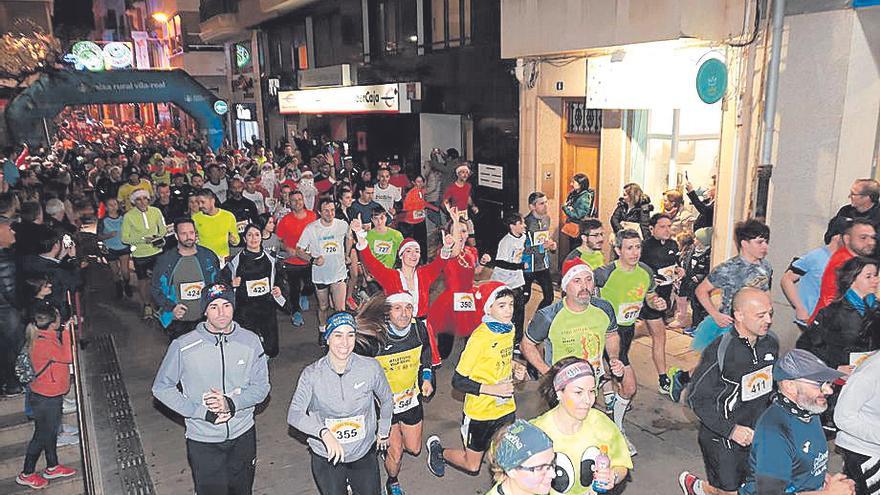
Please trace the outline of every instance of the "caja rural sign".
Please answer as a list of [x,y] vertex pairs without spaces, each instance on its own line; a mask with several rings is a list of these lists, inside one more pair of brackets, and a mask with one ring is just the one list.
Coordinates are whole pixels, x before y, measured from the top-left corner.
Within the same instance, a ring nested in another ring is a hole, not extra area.
[[280,114],[335,114],[378,113],[411,113],[411,100],[420,99],[420,83],[391,83],[388,84],[325,88],[294,91],[282,91],[278,93],[279,109]]

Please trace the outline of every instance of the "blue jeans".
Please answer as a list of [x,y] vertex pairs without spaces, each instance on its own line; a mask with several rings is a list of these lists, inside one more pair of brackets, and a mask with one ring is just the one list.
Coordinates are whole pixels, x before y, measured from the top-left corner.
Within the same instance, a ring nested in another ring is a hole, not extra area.
[[696,351],[701,352],[713,342],[717,338],[726,332],[730,330],[731,326],[725,327],[720,327],[711,316],[706,316],[703,320],[697,327],[693,335],[693,341],[690,347]]

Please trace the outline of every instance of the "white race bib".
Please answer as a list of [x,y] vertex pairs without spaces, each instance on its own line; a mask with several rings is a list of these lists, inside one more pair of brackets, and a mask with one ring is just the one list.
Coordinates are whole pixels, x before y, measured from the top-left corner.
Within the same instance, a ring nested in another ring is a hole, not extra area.
[[868,352],[849,352],[849,364],[855,368],[862,364],[865,360],[872,356],[876,351],[872,351]]
[[413,219],[420,220],[418,219],[423,219],[427,216],[424,209],[419,209],[421,210],[413,210],[412,214],[413,218]]
[[321,252],[325,255],[333,255],[341,253],[341,246],[334,240],[326,240],[321,245]]
[[657,274],[665,280],[657,282],[658,286],[668,285],[672,283],[675,279],[676,271],[676,265],[671,265],[666,267],[663,267],[657,270]]
[[399,414],[411,409],[419,404],[418,395],[418,391],[415,386],[398,393],[393,394],[393,399],[394,403],[393,410],[393,414]]
[[392,246],[393,246],[391,241],[376,240],[373,244],[373,251],[378,255],[387,255],[391,254]]
[[201,292],[205,285],[203,281],[195,281],[197,282],[181,283],[179,287],[180,299],[186,301],[197,300],[201,298]]
[[362,440],[365,436],[365,415],[359,415],[351,417],[336,419],[327,418],[324,422],[326,427],[340,444],[347,444],[356,442]]
[[453,308],[455,312],[476,312],[474,296],[471,292],[456,292],[454,295]]
[[741,380],[741,398],[743,402],[747,402],[765,395],[771,392],[773,387],[772,369],[773,365],[768,366],[743,376]]
[[266,294],[270,292],[271,290],[268,276],[257,280],[253,280],[245,281],[246,285],[246,292],[249,297],[258,297]]
[[236,227],[239,234],[243,233],[245,229],[245,228],[248,224],[248,221],[241,221],[236,223]]
[[618,310],[617,318],[617,322],[619,325],[626,326],[634,324],[638,318],[642,307],[642,302],[636,303],[623,303]]

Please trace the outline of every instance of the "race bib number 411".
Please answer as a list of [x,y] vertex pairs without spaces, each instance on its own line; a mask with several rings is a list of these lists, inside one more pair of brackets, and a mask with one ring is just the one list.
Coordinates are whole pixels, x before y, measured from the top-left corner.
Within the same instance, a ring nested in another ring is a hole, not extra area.
[[769,365],[761,369],[748,374],[742,377],[741,384],[741,397],[743,402],[750,401],[768,394],[772,391],[773,385],[772,372],[773,366]]

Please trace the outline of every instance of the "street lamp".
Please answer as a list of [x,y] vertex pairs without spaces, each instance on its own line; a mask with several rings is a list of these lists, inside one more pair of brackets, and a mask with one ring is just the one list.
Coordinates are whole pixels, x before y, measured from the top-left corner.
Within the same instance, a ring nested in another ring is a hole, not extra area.
[[167,14],[163,12],[156,12],[152,14],[152,18],[156,21],[160,23],[167,23],[167,22],[169,18],[168,14]]

